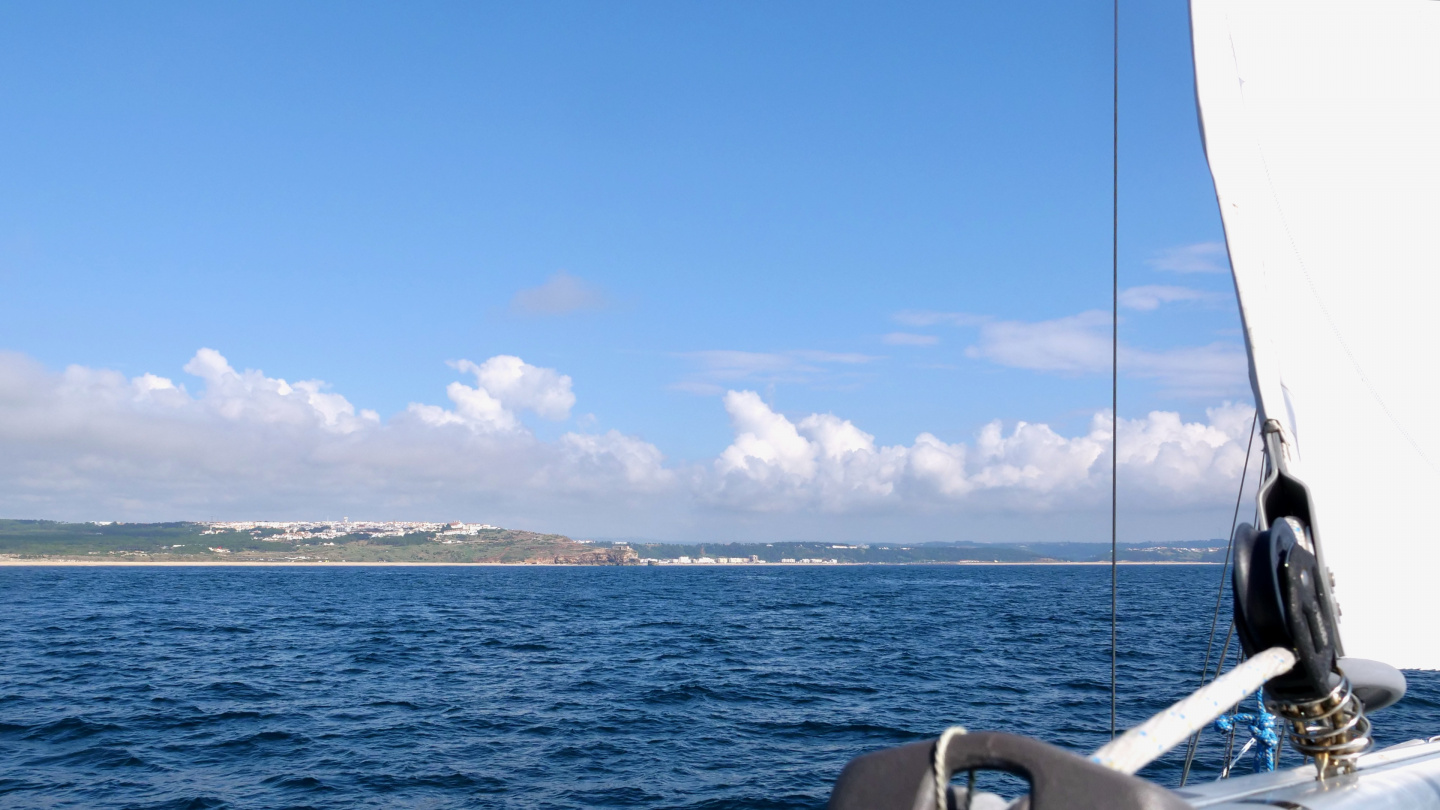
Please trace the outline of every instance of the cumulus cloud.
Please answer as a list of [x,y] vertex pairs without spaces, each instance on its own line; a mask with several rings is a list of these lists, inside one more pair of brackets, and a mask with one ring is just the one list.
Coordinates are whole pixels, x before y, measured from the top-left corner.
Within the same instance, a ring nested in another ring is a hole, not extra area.
[[514,356],[501,355],[490,358],[481,365],[464,359],[450,363],[453,368],[475,374],[480,387],[512,409],[531,410],[543,418],[556,421],[566,419],[575,402],[571,378],[554,370],[533,366]]
[[[1067,374],[1109,373],[1112,361],[1111,318],[1108,312],[1090,311],[1071,316],[1040,322],[996,321],[981,326],[978,342],[967,349],[968,356],[1010,367]],[[1242,396],[1248,389],[1248,361],[1242,346],[1217,342],[1206,346],[1144,351],[1121,343],[1118,358],[1123,375],[1157,380],[1165,392],[1174,396],[1207,397]]]
[[932,335],[898,332],[893,332],[882,336],[882,342],[888,345],[907,346],[932,346],[938,344],[939,337]]
[[1147,262],[1153,268],[1164,271],[1180,273],[1219,273],[1228,272],[1229,264],[1226,246],[1223,242],[1202,242],[1165,249],[1159,252]]
[[1122,307],[1142,311],[1154,311],[1164,304],[1189,301],[1202,302],[1221,300],[1222,296],[1209,292],[1186,287],[1163,285],[1144,285],[1124,289],[1119,296],[1119,302]]
[[[708,520],[919,514],[1030,515],[1103,509],[1107,504],[1111,418],[1100,412],[1079,435],[1066,435],[1045,424],[991,422],[963,441],[923,431],[908,444],[886,445],[848,419],[831,413],[787,414],[775,410],[753,390],[731,389],[722,400],[734,437],[712,460],[670,465],[656,445],[619,431],[569,432],[545,441],[526,428],[522,414],[561,420],[573,409],[575,398],[569,377],[510,356],[451,363],[475,383],[455,381],[447,388],[449,407],[417,403],[387,419],[357,407],[317,379],[294,382],[235,367],[216,350],[202,349],[184,366],[197,390],[167,377],[74,366],[55,373],[21,355],[0,353],[0,510],[15,516],[144,519],[308,516],[362,512],[374,516],[423,516],[450,509],[539,528],[565,514],[578,523],[673,533]],[[1222,506],[1233,500],[1251,417],[1248,406],[1227,405],[1209,410],[1206,421],[1188,422],[1166,411],[1118,422],[1122,495],[1148,509]]]
[[523,289],[517,292],[511,302],[511,311],[532,315],[562,315],[580,311],[599,309],[607,305],[607,298],[599,288],[569,273],[562,271],[553,275],[543,284],[536,287]]
[[128,378],[118,372],[74,366],[55,374],[18,354],[0,354],[0,456],[0,506],[10,513],[73,514],[77,507],[111,515],[134,512],[150,518],[202,517],[238,509],[275,513],[333,507],[397,508],[410,503],[494,505],[530,501],[555,505],[569,498],[601,498],[616,503],[672,488],[676,473],[664,467],[661,451],[640,439],[612,431],[596,435],[572,432],[548,442],[536,438],[518,418],[526,410],[548,419],[565,419],[574,402],[570,378],[508,356],[452,364],[475,377],[476,387],[455,381],[447,388],[452,408],[416,403],[387,421],[355,406],[318,379],[291,383],[256,370],[236,371],[220,352],[202,348],[184,367],[201,382],[198,393],[154,373]]
[[[304,380],[291,384],[280,378],[269,378],[257,370],[235,371],[223,355],[212,349],[202,347],[184,367],[185,371],[204,380],[206,384],[200,402],[205,408],[231,421],[246,420],[264,423],[315,424],[328,431],[350,433],[380,419],[374,411],[363,411],[357,416],[354,406],[339,394],[322,392],[328,385],[319,380]],[[140,378],[151,391],[179,390],[170,380],[147,374]],[[72,367],[68,374],[84,374],[80,367]]]
[[[1024,511],[1097,507],[1108,497],[1112,419],[1106,413],[1096,414],[1087,433],[1067,438],[1043,424],[1017,423],[1007,432],[999,420],[984,426],[971,443],[948,443],[929,433],[919,434],[911,445],[878,446],[873,436],[833,414],[812,414],[796,420],[775,412],[752,391],[729,392],[724,400],[736,437],[713,464],[714,484],[704,495],[733,506],[779,512],[797,509],[844,511],[860,508],[962,504],[981,510],[1013,508]],[[1228,404],[1208,411],[1208,423],[1184,423],[1177,413],[1154,411],[1142,419],[1119,421],[1119,471],[1129,498],[1142,497],[1150,506],[1181,507],[1212,502],[1233,492],[1241,472],[1252,412],[1248,406]]]
[[479,364],[466,360],[450,361],[448,365],[460,371],[475,374],[477,387],[454,381],[447,386],[447,394],[454,405],[453,411],[430,404],[412,403],[407,411],[421,421],[434,426],[457,425],[481,432],[505,433],[523,430],[518,411],[529,410],[543,418],[557,421],[567,419],[575,401],[571,378],[554,370],[533,366],[514,356],[500,355]]

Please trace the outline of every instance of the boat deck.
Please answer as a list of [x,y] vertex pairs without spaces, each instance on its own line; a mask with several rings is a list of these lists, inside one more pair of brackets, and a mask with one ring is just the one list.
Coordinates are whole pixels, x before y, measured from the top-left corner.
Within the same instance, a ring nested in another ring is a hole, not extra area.
[[1411,741],[1361,756],[1356,774],[1318,782],[1312,765],[1268,773],[1243,776],[1177,790],[1177,794],[1197,808],[1252,810],[1258,805],[1302,810],[1321,810],[1345,808],[1397,809],[1440,808],[1440,737],[1433,737],[1428,741]]

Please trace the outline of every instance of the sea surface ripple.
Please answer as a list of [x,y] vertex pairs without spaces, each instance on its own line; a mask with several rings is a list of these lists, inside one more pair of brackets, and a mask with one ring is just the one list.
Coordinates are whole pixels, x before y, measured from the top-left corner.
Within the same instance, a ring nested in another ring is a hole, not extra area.
[[[844,762],[864,751],[932,736],[950,724],[1031,734],[1084,753],[1108,740],[1110,571],[1094,566],[968,566],[620,568],[124,568],[12,567],[0,571],[0,805],[9,808],[572,808],[819,808]],[[1220,575],[1216,566],[1125,566],[1120,571],[1120,726],[1136,723],[1195,687]],[[1440,733],[1440,676],[1414,672],[1407,700],[1376,718],[1382,744]],[[1197,767],[1201,779],[1214,779],[1224,742],[1210,732]],[[1180,757],[1174,753],[1146,773],[1173,785]]]

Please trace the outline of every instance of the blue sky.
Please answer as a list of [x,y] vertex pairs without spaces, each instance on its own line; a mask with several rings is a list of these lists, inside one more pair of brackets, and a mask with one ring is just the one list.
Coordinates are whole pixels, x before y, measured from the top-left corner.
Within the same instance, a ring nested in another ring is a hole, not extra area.
[[[691,504],[631,532],[624,516],[482,486],[392,505],[513,519],[576,533],[697,535],[721,526],[845,524],[855,509],[888,526],[1002,508],[979,492],[922,509],[799,501],[769,508],[717,499],[710,476],[742,430],[725,392],[754,391],[770,410],[797,424],[808,414],[832,414],[873,436],[877,446],[911,446],[920,433],[968,445],[990,421],[1043,423],[1065,438],[1085,434],[1109,399],[1109,378],[1094,356],[1110,303],[1110,4],[831,3],[273,4],[7,4],[0,8],[0,102],[7,111],[0,162],[0,347],[37,376],[11,386],[54,387],[66,367],[165,377],[203,401],[205,382],[183,369],[203,346],[268,379],[318,380],[384,425],[415,403],[450,407],[445,387],[466,377],[451,362],[509,356],[569,378],[575,405],[548,418],[522,400],[504,401],[529,439],[551,447],[568,435],[619,434],[657,449]],[[1133,307],[1122,309],[1122,418],[1175,411],[1183,424],[1210,424],[1206,409],[1250,401],[1221,232],[1195,118],[1185,3],[1127,3],[1122,7],[1121,282]],[[10,436],[36,463],[4,509],[17,517],[93,517],[106,510],[153,518],[305,510],[254,479],[214,482],[215,492],[162,480],[140,492],[76,471],[84,485],[45,483],[39,469],[82,469],[83,439],[36,424]],[[1072,508],[1094,518],[1089,499],[1007,508],[1017,531],[1034,531]],[[1178,499],[1197,537],[1224,499]],[[118,464],[185,466],[156,449]],[[339,491],[313,493],[315,510],[344,507]]]

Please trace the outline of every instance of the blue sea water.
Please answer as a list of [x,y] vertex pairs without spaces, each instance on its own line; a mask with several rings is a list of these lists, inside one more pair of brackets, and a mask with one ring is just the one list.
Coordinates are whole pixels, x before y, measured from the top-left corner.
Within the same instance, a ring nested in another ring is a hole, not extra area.
[[[0,568],[0,805],[9,808],[542,808],[819,808],[843,763],[860,752],[933,736],[949,724],[1033,734],[1084,753],[1109,738],[1109,570],[1090,566],[766,567],[711,568]],[[1121,568],[1120,709],[1121,727],[1138,721],[1194,688],[1220,573],[1215,566],[1128,566]],[[1412,674],[1410,697],[1376,718],[1381,743],[1440,733],[1440,677]],[[1197,764],[1198,778],[1214,778],[1224,746],[1211,732]],[[1181,757],[1173,754],[1146,774],[1173,785]]]

